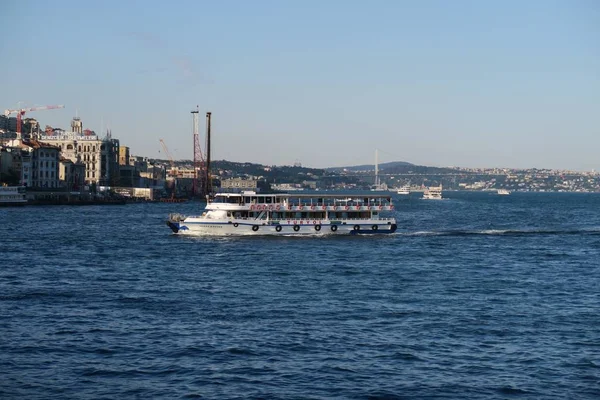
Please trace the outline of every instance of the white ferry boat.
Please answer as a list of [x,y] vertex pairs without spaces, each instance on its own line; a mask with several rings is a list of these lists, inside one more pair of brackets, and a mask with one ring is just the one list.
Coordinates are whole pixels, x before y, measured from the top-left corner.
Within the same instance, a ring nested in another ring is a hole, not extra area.
[[409,195],[410,193],[410,185],[405,185],[397,189],[397,194],[402,195]]
[[175,234],[245,235],[280,235],[369,234],[392,233],[397,229],[395,217],[382,217],[381,212],[389,212],[394,210],[391,198],[382,195],[314,194],[258,194],[254,192],[244,192],[242,193],[218,193],[214,198],[209,200],[201,216],[186,216],[178,214],[170,214],[166,223]]
[[441,185],[437,187],[426,187],[423,194],[423,199],[437,200],[441,200],[442,198],[442,185]]
[[14,206],[25,205],[27,202],[26,197],[25,186],[0,186],[0,206]]
[[505,189],[498,189],[497,192],[498,195],[509,195],[512,193],[509,190]]

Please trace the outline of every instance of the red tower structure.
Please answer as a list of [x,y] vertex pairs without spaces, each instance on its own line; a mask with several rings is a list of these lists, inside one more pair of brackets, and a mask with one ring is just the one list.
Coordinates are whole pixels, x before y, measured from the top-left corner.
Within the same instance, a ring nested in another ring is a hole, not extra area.
[[196,110],[191,111],[193,119],[193,135],[194,157],[194,177],[192,185],[192,197],[200,197],[202,200],[208,194],[206,191],[206,181],[204,178],[206,174],[203,156],[200,144],[199,133],[199,123],[198,116],[199,112],[198,105]]
[[210,196],[212,196],[213,189],[212,186],[212,177],[210,172],[211,162],[211,112],[206,112],[206,154],[205,165],[206,171],[204,176],[205,182],[205,193]]

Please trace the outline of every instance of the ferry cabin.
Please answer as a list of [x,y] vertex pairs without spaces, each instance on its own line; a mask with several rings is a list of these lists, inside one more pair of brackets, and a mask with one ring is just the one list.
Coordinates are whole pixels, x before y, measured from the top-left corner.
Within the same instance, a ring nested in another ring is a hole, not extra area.
[[257,219],[261,218],[301,220],[306,219],[337,219],[360,218],[372,218],[378,216],[379,211],[392,209],[391,198],[373,197],[366,196],[338,198],[339,196],[331,195],[317,197],[313,195],[280,195],[272,194],[268,195],[246,194],[218,194],[213,201],[209,202],[207,209],[214,210],[226,210],[228,218]]
[[371,217],[370,211],[377,213],[378,210],[389,209],[392,203],[390,198],[367,196],[345,197],[341,199],[334,195],[323,196],[319,197],[312,195],[287,195],[265,194],[261,195],[253,194],[220,193],[216,195],[215,199],[208,203],[210,209],[226,209],[230,210],[237,205],[242,210],[249,210],[247,215],[241,214],[229,215],[235,217],[239,215],[249,218],[258,216],[265,211],[269,211],[274,216],[297,217],[309,215],[313,216],[320,215],[323,219],[327,215],[333,215],[340,217],[349,213],[358,214],[364,217]]

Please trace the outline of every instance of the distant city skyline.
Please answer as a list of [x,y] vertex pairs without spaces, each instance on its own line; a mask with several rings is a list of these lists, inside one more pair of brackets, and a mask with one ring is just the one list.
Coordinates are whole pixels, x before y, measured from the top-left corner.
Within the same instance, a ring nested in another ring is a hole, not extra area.
[[303,166],[318,168],[373,164],[377,148],[380,162],[401,161],[430,166],[540,168],[579,170],[600,170],[600,3],[592,0],[516,2],[373,1],[231,2],[179,1],[165,7],[153,2],[109,1],[94,3],[67,1],[44,2],[7,0],[0,15],[3,57],[0,66],[0,109],[64,103],[65,109],[33,112],[25,116],[67,130],[76,113],[83,121],[83,128],[98,131],[110,127],[115,138],[137,155],[165,159],[158,139],[163,139],[177,159],[193,158],[191,111],[198,105],[202,114],[212,111],[213,158],[270,165],[291,165],[300,160]]

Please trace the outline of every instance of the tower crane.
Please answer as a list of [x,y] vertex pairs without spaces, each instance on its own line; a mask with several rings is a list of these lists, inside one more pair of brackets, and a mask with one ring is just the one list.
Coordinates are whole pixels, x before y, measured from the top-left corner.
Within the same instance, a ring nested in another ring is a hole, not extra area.
[[175,197],[178,190],[177,176],[178,174],[175,166],[175,162],[165,143],[163,139],[159,139],[160,142],[162,147],[168,158],[171,165],[170,176],[174,178],[174,183],[173,188],[171,192],[171,201],[175,201]]
[[170,162],[171,166],[171,175],[174,176],[176,175],[175,168],[175,162],[165,143],[163,139],[159,139],[160,142],[164,151],[166,154]]
[[19,136],[21,133],[22,118],[26,112],[53,109],[60,109],[64,108],[64,105],[49,105],[47,106],[41,106],[37,107],[25,108],[15,110],[7,109],[4,112],[4,114],[7,118],[10,114],[17,113],[17,126],[16,131]]

